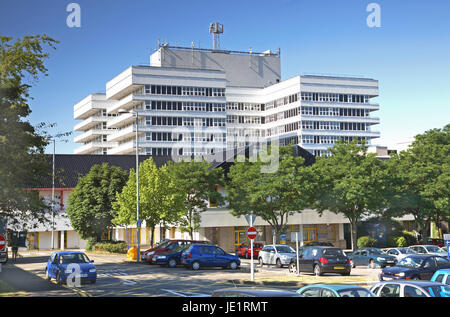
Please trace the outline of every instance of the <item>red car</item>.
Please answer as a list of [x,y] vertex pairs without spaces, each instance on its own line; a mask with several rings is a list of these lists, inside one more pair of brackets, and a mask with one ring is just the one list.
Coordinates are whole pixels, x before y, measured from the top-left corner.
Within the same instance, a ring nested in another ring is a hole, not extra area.
[[[249,242],[247,242],[240,245],[236,248],[236,256],[240,257],[244,257],[247,259],[251,258],[251,247]],[[260,250],[264,247],[262,243],[254,242],[253,245],[253,258],[257,258]]]
[[184,245],[193,244],[208,243],[208,241],[188,240],[179,239],[175,239],[173,240],[166,240],[160,244],[153,248],[147,250],[141,253],[141,260],[147,262],[151,264],[154,264],[153,257],[158,254],[174,250]]
[[413,245],[419,245],[423,244],[434,245],[441,247],[444,247],[445,245],[445,241],[443,239],[433,238],[426,238],[424,242],[425,243],[416,243]]

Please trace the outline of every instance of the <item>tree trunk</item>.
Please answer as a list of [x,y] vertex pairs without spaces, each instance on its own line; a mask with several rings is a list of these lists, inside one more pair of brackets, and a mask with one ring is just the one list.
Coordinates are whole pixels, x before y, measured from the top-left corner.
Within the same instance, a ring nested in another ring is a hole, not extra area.
[[151,228],[151,237],[150,244],[152,248],[154,245],[154,241],[155,229],[155,225],[153,225],[149,228]]
[[357,245],[357,224],[356,219],[348,219],[350,220],[351,234],[351,239],[352,251],[354,251],[358,248]]

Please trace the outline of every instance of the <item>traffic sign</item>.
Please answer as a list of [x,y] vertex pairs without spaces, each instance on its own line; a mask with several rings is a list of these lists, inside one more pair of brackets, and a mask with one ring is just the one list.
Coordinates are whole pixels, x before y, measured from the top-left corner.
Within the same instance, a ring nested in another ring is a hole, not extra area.
[[258,234],[258,233],[257,229],[253,227],[249,227],[247,230],[246,234],[248,238],[252,240],[255,239]]
[[0,235],[0,251],[1,251],[5,248],[6,242],[4,236]]
[[249,225],[249,226],[253,226],[253,225],[255,221],[256,215],[252,214],[247,214],[249,215],[245,215],[245,219],[246,219]]

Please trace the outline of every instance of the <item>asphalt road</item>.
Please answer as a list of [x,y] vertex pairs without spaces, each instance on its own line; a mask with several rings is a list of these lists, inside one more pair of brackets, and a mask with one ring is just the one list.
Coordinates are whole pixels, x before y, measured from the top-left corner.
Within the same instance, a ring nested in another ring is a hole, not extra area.
[[[155,265],[142,264],[125,262],[125,255],[101,255],[88,253],[89,257],[93,260],[96,267],[98,276],[96,284],[88,284],[72,289],[67,286],[59,286],[44,279],[44,269],[49,256],[50,252],[41,251],[30,254],[24,254],[24,258],[18,259],[16,263],[8,262],[0,274],[0,278],[16,289],[29,292],[31,296],[55,296],[54,294],[61,296],[121,297],[174,296],[192,297],[199,296],[209,296],[216,289],[231,287],[235,287],[229,280],[249,279],[250,260],[242,259],[242,270],[237,270],[214,268],[205,268],[198,271],[194,271],[180,267],[172,269]],[[289,274],[287,268],[265,267],[258,269],[257,276],[281,276]],[[372,270],[365,268],[357,268],[352,270],[352,275],[378,275],[379,269]],[[270,287],[294,291],[299,288],[294,286]]]

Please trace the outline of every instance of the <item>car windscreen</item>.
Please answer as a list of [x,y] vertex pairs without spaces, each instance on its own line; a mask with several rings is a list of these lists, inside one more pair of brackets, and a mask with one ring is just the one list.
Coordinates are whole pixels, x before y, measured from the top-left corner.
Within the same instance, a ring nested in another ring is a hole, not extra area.
[[325,256],[346,256],[346,254],[340,249],[325,249],[322,251],[322,255]]
[[384,250],[376,249],[370,249],[368,250],[370,254],[382,255],[386,255],[386,252],[382,251]]
[[431,286],[427,286],[423,288],[431,295],[435,297],[450,297],[450,286],[442,285],[435,285]]
[[407,257],[398,262],[397,266],[412,268],[420,268],[425,259],[426,258],[422,258],[410,256],[408,257]]
[[358,289],[360,288],[356,289],[347,289],[339,290],[337,291],[340,296],[343,297],[374,297],[374,296],[370,291],[363,289]]
[[87,263],[91,262],[89,260],[85,254],[77,253],[75,254],[65,254],[61,255],[62,260],[62,264],[79,263]]
[[276,246],[276,249],[278,253],[296,253],[294,249],[288,246]]
[[398,250],[403,254],[415,254],[416,252],[414,250],[407,248],[399,248]]
[[426,250],[429,252],[441,252],[440,248],[437,246],[425,246]]

